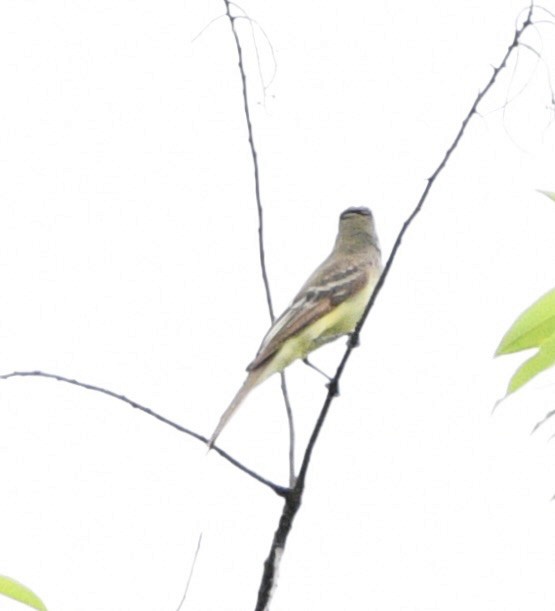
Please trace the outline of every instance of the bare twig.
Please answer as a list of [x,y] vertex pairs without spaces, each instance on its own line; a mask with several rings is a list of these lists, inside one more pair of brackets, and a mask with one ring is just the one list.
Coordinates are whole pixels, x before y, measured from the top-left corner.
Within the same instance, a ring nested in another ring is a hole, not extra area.
[[[126,403],[132,407],[137,409],[176,429],[177,430],[198,440],[205,444],[208,442],[208,438],[187,428],[182,426],[147,407],[140,404],[126,397],[125,395],[116,393],[106,388],[86,383],[60,375],[39,371],[15,371],[7,374],[0,375],[0,380],[5,380],[16,377],[39,377],[52,379],[104,394],[118,400]],[[288,491],[288,488],[276,484],[258,474],[238,461],[226,452],[217,446],[213,446],[213,449],[221,456],[236,467],[248,475],[271,489],[279,496],[285,497]]]
[[258,160],[257,152],[255,147],[248,95],[246,74],[244,66],[242,46],[241,45],[235,24],[236,17],[231,14],[230,0],[224,0],[226,10],[226,14],[229,20],[236,47],[238,58],[238,66],[240,74],[242,86],[243,106],[247,126],[249,146],[253,163],[255,194],[259,224],[258,229],[258,236],[259,254],[261,269],[266,296],[267,305],[272,323],[275,317],[266,266],[265,260],[264,241],[264,231],[263,210],[260,193],[260,182]]
[[[258,240],[260,264],[270,318],[273,324],[275,317],[265,259],[263,211],[260,192],[260,176],[257,151],[254,142],[253,130],[251,118],[247,84],[247,78],[243,58],[243,51],[235,24],[238,18],[231,13],[231,5],[237,6],[230,0],[223,0],[235,43],[238,59],[238,65],[242,86],[243,107],[247,126],[249,147],[253,164],[255,195],[258,217]],[[294,485],[295,477],[295,437],[293,415],[287,389],[285,373],[281,371],[281,387],[288,421],[289,439],[289,473],[290,485]],[[249,18],[245,13],[241,18]]]
[[194,570],[198,557],[202,540],[202,532],[199,536],[195,553],[194,554],[187,581],[184,593],[182,598],[178,606],[177,611],[180,611],[186,599],[192,578]]
[[195,43],[211,26],[219,20],[226,17],[225,13],[220,15],[212,19],[195,35],[191,41],[191,43]]
[[555,410],[551,410],[545,415],[543,419],[536,423],[531,432],[532,433],[533,433],[538,429],[545,424],[545,422],[554,416],[555,416]]
[[352,351],[358,344],[360,332],[375,301],[387,277],[403,238],[406,232],[422,208],[431,188],[454,152],[465,132],[467,125],[477,110],[478,105],[494,84],[498,75],[505,67],[509,58],[520,43],[521,36],[532,23],[533,4],[531,4],[525,20],[520,28],[516,28],[514,37],[503,58],[494,70],[484,89],[478,93],[453,141],[433,173],[428,179],[426,186],[414,209],[404,223],[396,239],[386,265],[361,318],[349,340],[348,345],[328,389],[327,395],[305,451],[301,467],[295,485],[286,496],[283,511],[271,545],[270,552],[265,562],[255,611],[268,611],[271,598],[277,584],[278,569],[294,519],[301,505],[305,482],[313,450],[333,400],[336,395],[339,382],[344,369]]
[[296,479],[295,468],[295,435],[293,414],[289,399],[285,376],[284,372],[280,372],[280,376],[281,388],[285,406],[288,426],[289,448],[288,454],[289,474],[289,486],[293,487]]

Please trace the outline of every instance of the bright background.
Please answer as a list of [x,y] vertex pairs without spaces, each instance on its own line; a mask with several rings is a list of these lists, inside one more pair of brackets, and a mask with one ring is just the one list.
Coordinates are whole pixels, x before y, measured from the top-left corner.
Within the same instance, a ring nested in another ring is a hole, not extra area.
[[[222,18],[193,40],[223,9],[222,1],[7,1],[0,3],[0,202],[0,372],[35,369],[63,374],[122,393],[201,433],[209,434],[239,385],[269,323],[258,264],[255,203],[235,50],[228,23]],[[304,501],[286,551],[272,611],[326,609],[542,611],[555,608],[555,503],[554,421],[530,437],[531,427],[554,405],[555,375],[549,372],[490,414],[522,356],[491,359],[504,332],[522,310],[555,285],[555,204],[534,189],[555,189],[553,108],[547,75],[554,76],[554,26],[542,23],[525,37],[545,62],[523,47],[486,100],[406,239],[347,369],[312,462]],[[243,611],[253,608],[262,568],[281,509],[281,500],[191,439],[107,396],[43,379],[15,379],[0,384],[0,572],[30,585],[53,611],[175,610],[182,595],[200,531],[203,540],[185,610]],[[250,23],[238,21],[247,63],[265,210],[267,263],[276,308],[279,313],[332,246],[339,213],[350,204],[368,204],[374,211],[385,255],[472,103],[511,42],[520,1],[297,3],[245,2],[243,6],[271,39],[278,69],[263,95]],[[276,378],[254,392],[221,438],[223,447],[266,476],[285,484],[287,472],[284,412]],[[326,394],[322,378],[299,363],[287,375],[302,445]],[[318,352],[313,361],[331,373],[345,347],[343,340]],[[262,78],[267,85],[272,74],[272,52],[255,26]],[[22,609],[4,599],[0,609]]]

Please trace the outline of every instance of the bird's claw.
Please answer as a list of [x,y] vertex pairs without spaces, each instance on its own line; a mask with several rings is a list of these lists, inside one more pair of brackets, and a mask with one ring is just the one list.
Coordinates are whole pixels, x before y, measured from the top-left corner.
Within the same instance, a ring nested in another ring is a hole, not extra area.
[[326,385],[331,395],[335,397],[340,395],[339,389],[339,385],[338,381],[333,378],[326,384]]
[[349,333],[349,338],[347,343],[349,347],[354,348],[358,347],[360,344],[360,338],[358,333],[351,333],[350,335]]

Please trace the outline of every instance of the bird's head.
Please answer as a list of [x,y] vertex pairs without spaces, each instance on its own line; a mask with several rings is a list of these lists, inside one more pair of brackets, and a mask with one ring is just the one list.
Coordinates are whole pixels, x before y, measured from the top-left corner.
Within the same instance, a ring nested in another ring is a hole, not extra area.
[[349,207],[341,213],[339,223],[339,231],[337,239],[336,246],[347,250],[357,250],[364,247],[373,246],[379,250],[379,243],[375,227],[373,215],[369,208],[365,207]]

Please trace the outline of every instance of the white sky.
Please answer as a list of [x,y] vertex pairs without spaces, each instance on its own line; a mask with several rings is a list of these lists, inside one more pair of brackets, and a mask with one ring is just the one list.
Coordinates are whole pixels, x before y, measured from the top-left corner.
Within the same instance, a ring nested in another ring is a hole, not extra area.
[[[0,146],[2,214],[0,228],[0,371],[43,369],[118,391],[207,435],[238,387],[269,323],[258,265],[255,204],[234,46],[226,20],[216,21],[193,43],[194,36],[223,11],[223,2],[41,2],[8,0],[0,4]],[[313,459],[304,502],[285,553],[273,611],[352,608],[386,611],[552,610],[554,606],[555,532],[553,422],[532,437],[528,431],[554,404],[555,374],[546,374],[490,415],[522,356],[491,359],[499,339],[521,311],[555,284],[555,205],[533,189],[555,189],[554,138],[547,73],[554,70],[553,26],[544,24],[525,38],[547,61],[523,49],[482,107],[407,237],[349,365]],[[203,542],[185,609],[189,611],[241,611],[253,608],[262,568],[281,509],[281,500],[190,439],[115,400],[45,379],[15,379],[0,384],[0,572],[26,583],[55,611],[175,610],[180,600],[200,531]],[[512,40],[515,19],[523,5],[511,0],[438,3],[424,0],[417,3],[252,2],[242,5],[263,27],[274,48],[278,73],[263,97],[249,23],[239,22],[250,80],[266,222],[266,253],[276,310],[280,311],[332,246],[339,213],[350,204],[372,207],[385,254],[471,104]],[[285,419],[276,379],[255,391],[221,438],[221,445],[265,476],[287,482]],[[302,444],[326,395],[322,379],[302,365],[292,366],[288,378]],[[318,352],[313,361],[331,373],[345,346],[343,340]],[[256,29],[263,78],[271,76],[271,52]],[[522,94],[502,112],[497,110],[524,87]],[[23,608],[2,599],[1,610]]]

